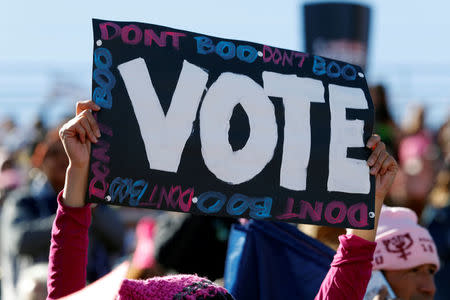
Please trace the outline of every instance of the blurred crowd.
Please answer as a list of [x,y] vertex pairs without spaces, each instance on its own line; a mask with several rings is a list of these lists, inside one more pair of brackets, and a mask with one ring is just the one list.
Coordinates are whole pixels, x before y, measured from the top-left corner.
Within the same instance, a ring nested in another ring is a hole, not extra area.
[[[42,121],[35,122],[32,128],[25,130],[16,126],[12,120],[0,120],[0,194],[1,228],[0,238],[1,250],[1,299],[45,299],[47,292],[47,269],[52,226],[57,209],[57,197],[64,185],[68,160],[59,137],[59,126],[47,129]],[[228,235],[233,220],[130,208],[96,205],[92,214],[93,218],[89,233],[89,244],[87,274],[88,284],[107,274],[117,265],[126,260],[130,262],[126,277],[132,279],[146,278],[169,273],[195,273],[213,280],[223,277]],[[158,230],[154,230],[156,223]]]
[[[1,267],[2,299],[26,299],[25,294],[34,290],[37,294],[46,293],[46,279],[51,230],[57,207],[56,196],[64,187],[66,169],[69,163],[62,144],[59,138],[58,128],[45,128],[42,122],[36,122],[31,130],[25,135],[19,133],[21,129],[16,127],[12,121],[8,120],[0,124],[0,192],[1,214]],[[125,228],[122,224],[121,218],[115,210],[107,206],[98,206],[95,210],[90,236],[88,279],[94,280],[108,273],[111,269],[114,257],[121,256],[124,244]],[[117,224],[113,228],[109,224]]]
[[[2,299],[34,299],[30,295],[46,295],[47,265],[52,224],[55,217],[57,205],[56,199],[64,184],[68,161],[58,135],[58,128],[46,128],[43,121],[38,121],[24,133],[12,120],[2,119],[0,123],[0,199],[1,221],[1,289]],[[125,258],[130,257],[131,266],[128,271],[127,278],[143,278],[175,272],[196,273],[214,280],[223,277],[223,269],[226,253],[228,233],[233,220],[193,216],[185,214],[167,213],[99,205],[93,211],[93,221],[90,229],[87,278],[90,283],[106,274]],[[375,132],[380,136],[399,163],[400,169],[386,203],[391,206],[401,206],[410,208],[416,212],[423,226],[427,227],[436,242],[442,266],[436,277],[438,292],[448,290],[445,281],[450,275],[450,118],[436,131],[426,128],[424,122],[427,111],[421,106],[409,107],[402,124],[395,123],[390,112],[388,94],[381,84],[370,89],[375,109]],[[316,238],[333,247],[333,243],[338,243],[335,234],[315,233]],[[441,108],[449,110],[450,106]],[[306,226],[302,230],[308,231]]]
[[396,124],[391,117],[386,90],[383,86],[377,85],[370,89],[375,109],[375,133],[379,134],[399,163],[400,168],[385,204],[392,206],[400,206],[412,209],[418,216],[421,224],[428,229],[436,244],[441,263],[441,268],[435,277],[437,290],[436,299],[450,299],[450,288],[448,284],[450,276],[450,104],[440,109],[447,110],[449,114],[446,121],[435,131],[429,130],[425,126],[426,111],[424,107],[418,106],[408,107],[402,124]]

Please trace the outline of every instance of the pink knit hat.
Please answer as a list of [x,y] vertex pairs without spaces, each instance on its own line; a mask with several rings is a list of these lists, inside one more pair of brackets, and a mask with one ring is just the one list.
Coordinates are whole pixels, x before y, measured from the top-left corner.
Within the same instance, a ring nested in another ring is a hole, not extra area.
[[207,279],[192,275],[178,275],[162,277],[157,277],[146,280],[134,280],[124,279],[129,266],[128,262],[124,262],[111,272],[95,282],[87,286],[83,289],[73,294],[62,298],[69,300],[94,299],[144,300],[191,300],[198,299],[207,300],[211,299],[218,300],[234,300],[234,298],[229,294],[225,288],[216,285]]
[[217,299],[230,300],[234,299],[227,291],[225,288],[216,285],[207,279],[199,277],[195,275],[172,275],[174,276],[156,277],[144,281],[142,280],[132,280],[126,279],[123,281],[119,291],[117,299],[122,300],[145,300],[149,299],[168,300],[179,300],[184,299],[188,300],[201,299]]
[[416,214],[411,209],[400,207],[391,207],[383,206],[380,217],[376,238],[377,245],[374,255],[373,270],[392,270],[407,269],[426,264],[434,264],[439,270],[439,260],[435,243],[427,230],[417,224],[418,219]]

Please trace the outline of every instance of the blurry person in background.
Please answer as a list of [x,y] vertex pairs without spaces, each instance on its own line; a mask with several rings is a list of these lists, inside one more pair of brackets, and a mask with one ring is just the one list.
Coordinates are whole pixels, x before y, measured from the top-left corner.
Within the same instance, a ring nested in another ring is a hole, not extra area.
[[56,192],[64,187],[65,172],[68,162],[58,135],[58,130],[48,132],[46,138],[37,145],[32,157],[32,164],[41,171],[34,172],[34,176],[26,186],[11,193],[5,200],[2,212],[1,224],[2,252],[2,299],[17,299],[16,287],[21,271],[35,263],[48,261],[49,238],[57,206],[56,199]]
[[[23,270],[37,263],[47,263],[50,244],[51,230],[57,207],[57,194],[64,186],[66,169],[68,165],[68,160],[58,134],[58,129],[53,129],[46,134],[45,138],[37,143],[31,156],[31,162],[34,167],[30,172],[30,182],[23,187],[10,193],[5,200],[2,211],[1,222],[1,233],[2,295],[2,299],[17,299],[17,284]],[[108,207],[98,206],[93,213],[92,227],[89,233],[92,242],[89,252],[88,280],[94,280],[110,271],[111,267],[109,260],[109,253],[121,252],[123,244],[124,232],[122,223],[116,211]]]
[[93,282],[111,271],[116,259],[123,255],[124,242],[125,236],[125,228],[123,223],[117,210],[109,206],[101,204],[96,206],[92,211],[92,220],[91,227],[89,230],[89,239],[90,243],[88,249],[87,282]]
[[21,185],[24,180],[23,176],[20,171],[17,167],[14,159],[14,155],[4,148],[0,147],[0,210],[4,200],[10,192],[17,188]]
[[438,144],[440,149],[442,158],[444,162],[449,163],[450,163],[450,114],[447,120],[440,128],[438,132],[437,139]]
[[136,227],[136,245],[134,253],[130,262],[126,276],[129,279],[145,279],[154,277],[163,274],[164,270],[157,264],[155,257],[155,250],[154,239],[156,228],[156,221],[149,217],[142,217],[139,221]]
[[408,109],[405,122],[403,126],[404,135],[399,144],[398,153],[400,169],[395,181],[391,190],[391,199],[387,203],[393,206],[401,206],[410,208],[421,218],[423,211],[427,204],[429,194],[433,186],[435,176],[439,157],[439,151],[434,142],[432,134],[424,126],[425,111],[423,107],[416,106]]
[[374,255],[373,266],[373,270],[381,270],[387,281],[398,299],[407,300],[432,299],[436,292],[436,286],[434,280],[435,275],[439,268],[440,264],[435,243],[429,233],[426,229],[417,224],[418,219],[416,214],[408,208],[383,206],[380,217],[375,242],[377,243]]
[[315,225],[305,224],[298,224],[297,227],[298,229],[307,235],[319,241],[335,251],[336,251],[339,245],[339,236],[346,234],[346,229],[344,228]]
[[440,155],[437,165],[437,176],[435,177],[434,184],[428,196],[428,202],[422,217],[422,223],[425,225],[429,225],[439,211],[450,205],[450,194],[449,190],[450,186],[450,118],[441,126],[437,133],[436,140],[439,147],[438,151]]
[[[44,125],[44,123],[43,116],[40,116],[38,115],[33,123],[33,125],[31,129],[32,131],[33,140],[38,141],[40,141],[44,139],[46,134],[46,129]],[[32,145],[33,149],[36,145]]]
[[393,120],[389,108],[388,101],[385,87],[380,84],[371,87],[370,92],[374,106],[375,114],[375,124],[374,133],[378,134],[384,142],[389,152],[394,154],[395,157],[397,152],[398,147],[398,143],[400,138],[400,130]]
[[23,270],[18,281],[17,296],[16,300],[41,300],[46,299],[47,295],[47,288],[46,286],[48,270],[48,265],[45,263],[39,263]]
[[437,248],[441,263],[441,268],[436,275],[436,283],[437,289],[436,300],[450,299],[450,287],[449,283],[450,273],[450,162],[448,162],[442,170],[438,174],[435,186],[434,186],[430,195],[430,203],[433,207],[432,213],[430,215],[430,220],[428,227],[429,231],[436,243]]
[[229,233],[232,224],[236,221],[231,218],[221,218],[205,216],[200,216],[173,212],[164,214],[158,218],[156,228],[154,240],[155,258],[156,263],[149,269],[150,273],[155,274],[159,271],[163,270],[160,276],[173,272],[189,274],[196,274],[200,276],[206,277],[213,281],[223,277],[224,272]]
[[426,217],[423,222],[427,225],[430,232],[436,242],[436,244],[441,262],[441,268],[436,275],[436,283],[437,289],[436,300],[450,299],[450,287],[449,283],[450,273],[450,120],[446,120],[448,121],[442,126],[438,132],[437,140],[440,147],[441,157],[441,167],[429,196],[429,204],[426,210]]
[[407,108],[406,113],[404,119],[402,123],[402,130],[405,136],[423,135],[428,136],[431,134],[425,129],[425,108],[420,105],[412,105]]
[[435,160],[436,158],[434,154],[435,150],[432,139],[428,134],[423,133],[419,133],[414,135],[406,137],[400,142],[399,149],[399,161],[404,179],[405,197],[403,203],[396,203],[414,210],[419,217],[422,215],[422,212],[426,205],[428,195],[433,185],[435,170]]
[[16,126],[14,122],[11,118],[5,118],[5,119],[0,121],[0,145],[4,145],[4,143],[5,139],[9,137],[16,129]]

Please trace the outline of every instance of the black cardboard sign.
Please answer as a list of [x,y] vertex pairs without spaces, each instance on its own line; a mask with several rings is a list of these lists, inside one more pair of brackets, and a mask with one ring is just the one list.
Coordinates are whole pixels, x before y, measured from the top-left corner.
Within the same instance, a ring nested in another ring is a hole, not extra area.
[[371,135],[373,124],[373,107],[364,74],[359,67],[313,55],[249,42],[225,39],[144,23],[107,21],[93,19],[94,45],[92,99],[103,108],[95,115],[103,135],[92,148],[87,196],[89,202],[174,211],[206,215],[250,218],[357,228],[373,228],[375,182],[365,161],[371,152],[363,146]]

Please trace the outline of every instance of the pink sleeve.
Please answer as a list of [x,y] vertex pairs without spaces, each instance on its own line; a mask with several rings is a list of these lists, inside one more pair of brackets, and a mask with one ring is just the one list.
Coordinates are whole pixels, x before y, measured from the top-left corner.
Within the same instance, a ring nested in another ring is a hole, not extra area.
[[49,270],[47,283],[48,295],[48,299],[56,299],[68,295],[81,289],[85,286],[86,282],[87,250],[88,250],[88,231],[91,221],[91,210],[89,204],[84,207],[76,208],[68,207],[63,205],[61,200],[62,196],[62,190],[58,196],[58,207],[56,217],[53,224],[49,260]]
[[315,298],[316,300],[327,299],[356,299],[354,300],[363,299],[369,281],[371,276],[373,254],[375,250],[376,243],[368,241],[352,234],[350,235],[343,235],[339,236],[340,245],[334,258],[331,267],[322,283],[319,291]]

